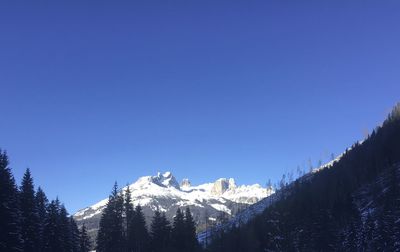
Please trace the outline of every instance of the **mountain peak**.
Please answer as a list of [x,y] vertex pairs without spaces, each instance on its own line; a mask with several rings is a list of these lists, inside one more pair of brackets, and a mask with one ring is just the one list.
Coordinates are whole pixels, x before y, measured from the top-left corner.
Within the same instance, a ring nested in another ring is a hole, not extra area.
[[234,179],[232,178],[229,179],[225,178],[220,178],[214,182],[211,192],[215,195],[220,195],[227,191],[228,190],[233,190],[236,188],[236,184]]
[[159,171],[156,176],[152,176],[151,178],[153,183],[163,187],[173,187],[177,189],[180,189],[179,183],[177,181],[170,171],[168,171],[161,174]]

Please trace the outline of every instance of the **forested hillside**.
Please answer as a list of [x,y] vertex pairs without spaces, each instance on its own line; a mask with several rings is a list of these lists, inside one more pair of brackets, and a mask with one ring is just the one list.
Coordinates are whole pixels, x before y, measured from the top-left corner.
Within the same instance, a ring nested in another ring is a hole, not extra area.
[[214,235],[213,241],[207,249],[209,251],[377,251],[400,251],[400,156],[400,105],[397,105],[382,125],[374,130],[364,142],[355,144],[343,154],[341,158],[331,166],[317,172],[309,179],[299,178],[291,186],[291,194],[285,194],[285,198],[277,202],[247,224],[236,227],[228,231],[220,231]]

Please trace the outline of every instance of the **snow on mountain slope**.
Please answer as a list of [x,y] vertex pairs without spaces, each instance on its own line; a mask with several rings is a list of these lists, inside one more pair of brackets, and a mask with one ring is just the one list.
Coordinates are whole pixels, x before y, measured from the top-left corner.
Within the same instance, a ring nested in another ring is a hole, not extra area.
[[[142,206],[146,218],[149,222],[155,210],[159,210],[165,212],[167,217],[172,218],[178,208],[185,207],[189,207],[193,214],[199,230],[204,229],[207,220],[218,219],[222,214],[232,216],[240,210],[274,193],[271,189],[264,188],[257,184],[237,186],[233,178],[229,179],[222,178],[217,180],[213,183],[208,183],[196,186],[192,186],[188,179],[184,179],[180,185],[170,171],[163,174],[159,173],[155,176],[147,176],[139,178],[135,183],[128,186],[131,191],[133,204]],[[78,211],[73,216],[79,224],[85,223],[93,235],[97,231],[99,221],[101,214],[109,199],[104,199],[93,205]],[[122,194],[126,189],[126,187],[122,189]]]

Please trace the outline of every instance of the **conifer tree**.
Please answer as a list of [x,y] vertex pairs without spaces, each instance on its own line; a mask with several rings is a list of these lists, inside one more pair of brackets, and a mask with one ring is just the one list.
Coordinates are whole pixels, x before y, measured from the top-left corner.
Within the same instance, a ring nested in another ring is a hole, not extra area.
[[196,235],[196,226],[189,208],[188,206],[185,211],[185,217],[184,221],[185,231],[185,245],[186,251],[195,251],[197,250],[199,246]]
[[21,223],[21,234],[23,242],[23,250],[31,252],[38,251],[39,218],[35,198],[35,194],[33,180],[29,169],[27,169],[23,177],[20,190],[19,199],[20,203]]
[[117,183],[115,183],[111,194],[109,197],[109,200],[103,212],[102,216],[100,220],[99,229],[97,239],[97,252],[119,252],[123,251],[124,243],[124,239],[123,216],[123,205],[124,201],[122,195],[118,192],[118,188]]
[[112,245],[112,241],[110,236],[109,235],[111,232],[111,215],[112,213],[111,206],[107,206],[110,204],[111,197],[110,195],[109,202],[106,207],[103,211],[99,224],[99,229],[97,234],[96,243],[96,251],[101,252],[106,252],[111,250],[109,249]]
[[138,252],[143,252],[148,251],[149,247],[149,236],[148,231],[146,225],[145,218],[143,214],[142,209],[140,205],[136,205],[134,213],[132,220],[132,224],[131,225],[133,229],[134,249],[133,251]]
[[70,220],[69,220],[67,211],[64,205],[62,203],[58,214],[58,223],[57,223],[60,234],[60,239],[62,250],[63,251],[71,251],[72,249],[72,241],[70,225]]
[[38,238],[38,251],[41,252],[45,251],[45,240],[44,233],[47,215],[48,201],[48,200],[43,190],[39,187],[36,193],[35,197],[35,201],[38,214],[38,230],[37,234]]
[[184,215],[180,209],[178,207],[178,209],[175,216],[174,215],[173,225],[171,233],[171,239],[173,250],[173,251],[180,252],[186,252],[185,243],[186,233],[185,235],[186,228],[185,224]]
[[0,251],[22,251],[22,241],[20,233],[20,229],[19,220],[20,218],[18,204],[18,190],[13,176],[9,167],[8,168],[9,163],[8,158],[6,153],[0,150]]
[[69,228],[71,243],[71,251],[74,252],[79,252],[80,250],[80,232],[76,223],[72,216],[70,217],[69,218]]
[[128,185],[125,194],[124,203],[125,219],[126,227],[125,225],[126,241],[126,252],[130,252],[134,250],[134,239],[135,241],[134,233],[133,218],[135,213],[132,202],[131,193],[131,192]]
[[152,252],[165,252],[169,251],[170,247],[170,241],[169,243],[171,229],[170,224],[166,217],[164,213],[162,215],[161,212],[157,210],[154,215],[152,221],[151,225],[150,238],[150,242],[151,246],[150,247]]
[[45,225],[44,235],[44,239],[46,243],[45,247],[45,251],[47,252],[58,251],[63,251],[61,235],[59,224],[59,222],[60,216],[59,218],[60,204],[58,197],[56,200],[52,200],[49,205],[48,208],[47,212],[48,212]]
[[79,248],[79,252],[89,252],[91,248],[91,242],[89,236],[88,236],[85,224],[83,224],[81,229],[80,231]]

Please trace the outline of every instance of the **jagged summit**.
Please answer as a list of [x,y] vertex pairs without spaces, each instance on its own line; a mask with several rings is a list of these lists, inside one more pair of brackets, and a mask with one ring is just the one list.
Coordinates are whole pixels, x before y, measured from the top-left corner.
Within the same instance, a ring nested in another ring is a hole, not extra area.
[[157,175],[152,177],[152,181],[157,184],[161,186],[169,187],[173,187],[177,189],[180,189],[180,185],[172,174],[172,173],[168,171],[162,174],[159,171]]

